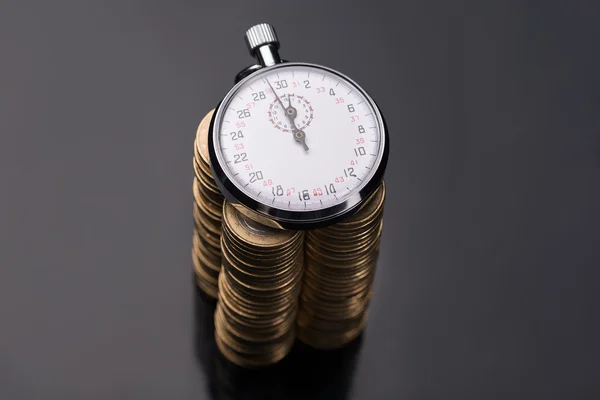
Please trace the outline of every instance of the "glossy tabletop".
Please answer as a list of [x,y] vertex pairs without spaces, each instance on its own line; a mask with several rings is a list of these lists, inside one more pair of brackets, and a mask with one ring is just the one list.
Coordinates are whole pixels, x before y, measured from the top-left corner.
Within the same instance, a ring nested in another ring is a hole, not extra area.
[[[469,1],[301,2],[101,1],[4,1],[0,7],[0,399],[525,399],[600,398],[598,292],[600,257],[600,71],[598,7],[594,2]],[[243,40],[244,30],[262,21],[274,23],[282,43],[281,54],[285,59],[323,64],[351,76],[378,101],[390,129],[391,152],[386,178],[388,192],[382,247],[368,327],[361,339],[342,351],[322,354],[298,345],[288,359],[275,368],[252,372],[232,368],[217,356],[212,338],[211,307],[194,289],[191,263],[193,142],[198,121],[225,95],[238,71],[252,62]]]

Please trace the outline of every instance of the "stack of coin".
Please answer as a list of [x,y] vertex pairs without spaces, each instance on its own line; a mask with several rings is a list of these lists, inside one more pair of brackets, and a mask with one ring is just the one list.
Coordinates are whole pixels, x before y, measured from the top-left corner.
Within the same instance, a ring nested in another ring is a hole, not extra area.
[[359,336],[364,327],[380,245],[380,238],[383,225],[383,208],[385,196],[385,187],[383,182],[376,191],[362,206],[356,214],[344,221],[325,228],[308,231],[306,235],[305,250],[305,267],[297,323],[297,334],[299,339],[310,346],[321,349],[332,349],[341,347]]
[[258,367],[275,363],[283,358],[290,351],[295,339],[295,322],[297,311],[298,298],[302,277],[304,232],[288,231],[271,228],[246,217],[226,201],[223,210],[223,233],[221,238],[222,258],[222,272],[219,278],[219,295],[215,317],[215,339],[221,352],[230,362],[243,367]]
[[202,120],[198,128],[194,148],[194,156],[193,163],[195,174],[193,185],[194,203],[194,223],[193,248],[192,253],[197,285],[209,296],[217,299],[218,287],[218,279],[221,268],[221,250],[220,245],[222,210],[224,199],[214,180],[210,168],[210,163],[208,149],[208,130],[214,110],[211,110]]

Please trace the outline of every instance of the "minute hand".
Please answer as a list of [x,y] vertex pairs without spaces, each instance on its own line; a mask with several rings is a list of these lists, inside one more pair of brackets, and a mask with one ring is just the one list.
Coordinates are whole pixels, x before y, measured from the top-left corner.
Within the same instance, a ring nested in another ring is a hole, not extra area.
[[[267,78],[264,78],[265,80],[268,84],[274,95],[279,103],[286,114],[287,117],[287,109],[277,94]],[[294,124],[293,120],[292,123],[293,124]]]

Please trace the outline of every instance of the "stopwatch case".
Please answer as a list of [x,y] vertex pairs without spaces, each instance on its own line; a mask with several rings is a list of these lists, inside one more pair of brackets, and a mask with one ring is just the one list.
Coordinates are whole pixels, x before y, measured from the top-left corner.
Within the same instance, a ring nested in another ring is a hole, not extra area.
[[325,70],[343,78],[355,86],[372,104],[381,118],[384,141],[383,153],[380,162],[371,178],[359,191],[342,202],[333,206],[318,210],[296,211],[279,209],[257,201],[239,189],[227,175],[218,161],[214,144],[214,129],[216,117],[219,113],[220,108],[223,104],[223,100],[218,104],[211,120],[208,137],[208,146],[213,176],[217,185],[228,201],[238,208],[242,206],[251,211],[245,214],[251,217],[255,214],[255,219],[265,224],[291,230],[305,230],[325,227],[350,217],[358,210],[360,206],[379,186],[383,178],[387,164],[389,152],[389,136],[386,122],[377,103],[370,97],[364,89],[350,78],[335,70],[320,65],[307,63],[290,63],[286,62],[269,67],[260,68],[247,75],[234,86],[224,98],[229,98],[231,93],[253,76],[255,72],[278,68],[291,65],[306,66]]

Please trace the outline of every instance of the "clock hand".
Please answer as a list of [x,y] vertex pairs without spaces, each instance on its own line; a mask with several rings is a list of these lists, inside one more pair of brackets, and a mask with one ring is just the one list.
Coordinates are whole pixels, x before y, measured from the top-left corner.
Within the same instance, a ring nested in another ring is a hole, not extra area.
[[295,130],[293,133],[294,135],[294,139],[298,142],[302,144],[305,151],[307,151],[310,149],[309,148],[306,143],[306,135],[304,131],[299,130]]
[[306,135],[303,131],[299,130],[295,124],[294,118],[297,114],[297,110],[291,106],[291,100],[288,94],[288,99],[290,106],[286,108],[267,78],[265,80],[268,84],[277,100],[281,106],[287,118],[290,120],[291,128],[294,140],[302,144],[305,151],[308,151],[309,149],[305,141]]
[[299,142],[303,145],[305,151],[310,150],[306,144],[306,133],[298,129],[294,121],[297,116],[297,109],[291,105],[291,99],[292,95],[288,93],[288,106],[286,110],[286,114],[290,119],[292,123],[293,129],[294,139]]
[[289,115],[294,120],[297,115],[297,111],[291,104],[291,94],[288,94],[288,106],[286,110],[287,115]]
[[265,78],[274,95],[282,108],[286,116],[290,121],[292,126],[292,131],[295,131],[299,129],[296,126],[293,118],[291,118],[291,114],[289,113],[293,113],[296,111],[292,107],[290,108],[285,107],[285,106],[280,98],[277,94],[267,78]]
[[[278,101],[284,111],[286,111],[287,110],[283,103],[277,94],[267,78],[264,78],[266,82],[267,82],[269,86],[272,91],[272,92]],[[287,113],[286,114],[287,116]]]

